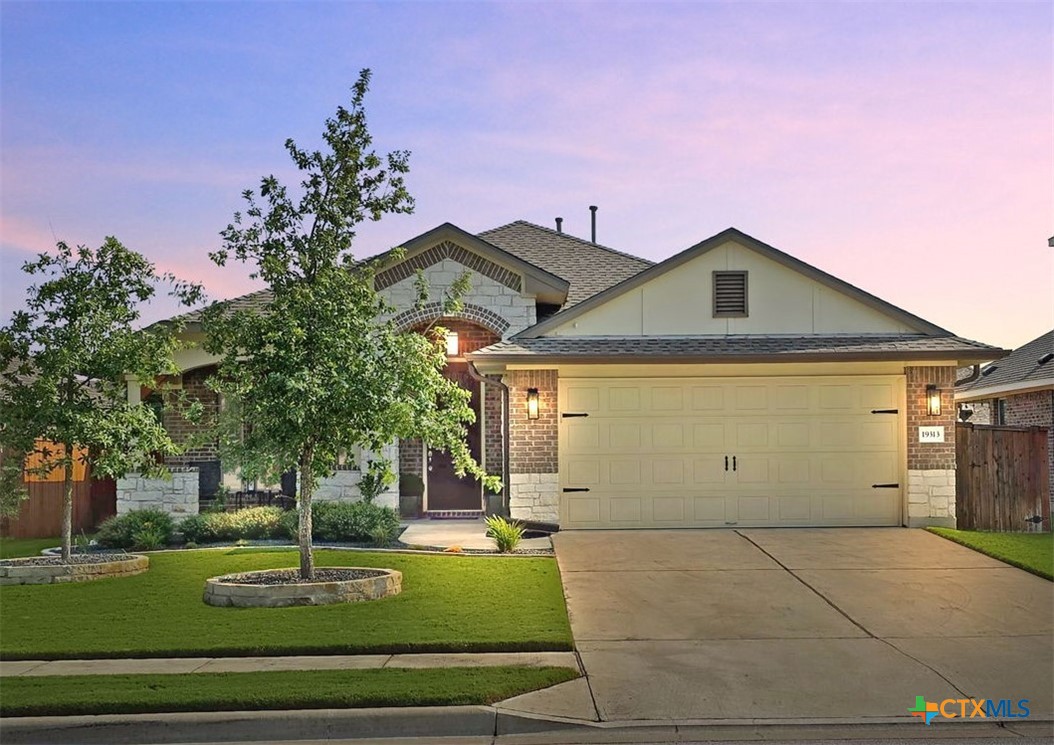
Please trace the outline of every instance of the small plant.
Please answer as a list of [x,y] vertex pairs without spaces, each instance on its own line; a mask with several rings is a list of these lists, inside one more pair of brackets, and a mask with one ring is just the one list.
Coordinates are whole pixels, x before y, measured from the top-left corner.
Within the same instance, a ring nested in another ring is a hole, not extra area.
[[145,524],[135,532],[132,537],[133,543],[132,548],[136,550],[157,550],[165,547],[167,541],[167,537],[162,527],[151,524]]
[[396,477],[390,467],[390,462],[382,459],[368,461],[366,470],[360,475],[359,490],[363,502],[370,503],[390,486],[395,483]]
[[389,546],[393,539],[394,535],[389,525],[377,525],[370,533],[370,542],[374,547],[383,548]]
[[184,545],[185,550],[186,549],[194,549],[198,548],[198,544],[196,542],[192,541],[186,541]]
[[488,528],[487,535],[493,539],[499,552],[504,553],[511,553],[516,549],[523,537],[524,527],[519,522],[506,520],[503,516],[492,515],[485,518],[485,522]]
[[74,538],[75,546],[74,550],[78,553],[83,553],[87,552],[91,549],[93,542],[82,529],[80,534]]
[[108,548],[135,549],[145,549],[144,543],[155,544],[160,548],[170,543],[174,532],[174,525],[171,515],[160,510],[147,509],[128,512],[122,515],[109,518],[100,525],[96,539],[99,545]]
[[242,538],[235,541],[234,544],[237,547],[244,547],[250,545],[250,540]]

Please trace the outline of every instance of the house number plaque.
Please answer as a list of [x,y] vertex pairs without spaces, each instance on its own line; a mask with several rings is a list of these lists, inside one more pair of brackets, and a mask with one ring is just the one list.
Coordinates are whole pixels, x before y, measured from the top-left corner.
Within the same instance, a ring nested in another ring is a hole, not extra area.
[[945,426],[919,426],[919,443],[941,443],[945,442]]

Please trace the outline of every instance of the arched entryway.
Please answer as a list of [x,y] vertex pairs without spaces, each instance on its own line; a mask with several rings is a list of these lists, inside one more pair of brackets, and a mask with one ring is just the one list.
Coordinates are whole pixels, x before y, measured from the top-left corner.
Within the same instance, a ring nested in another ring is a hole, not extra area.
[[[468,443],[471,454],[490,473],[500,473],[502,443],[501,438],[502,403],[500,385],[484,385],[471,374],[465,354],[500,341],[499,333],[476,322],[462,318],[442,317],[412,326],[413,331],[422,332],[440,325],[456,337],[456,345],[451,343],[444,375],[472,394],[470,405],[476,415],[475,422],[466,425]],[[424,511],[434,514],[452,513],[456,514],[481,512],[484,508],[484,495],[481,482],[472,476],[457,477],[449,453],[415,441],[400,444],[400,469],[402,473],[420,474],[424,488]]]

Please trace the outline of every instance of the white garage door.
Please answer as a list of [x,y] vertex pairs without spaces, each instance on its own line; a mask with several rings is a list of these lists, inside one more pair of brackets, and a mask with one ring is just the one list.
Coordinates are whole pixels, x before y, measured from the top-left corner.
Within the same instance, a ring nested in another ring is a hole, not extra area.
[[560,379],[559,467],[561,487],[561,524],[568,528],[900,525],[901,451],[903,377],[894,376],[839,377],[592,379]]

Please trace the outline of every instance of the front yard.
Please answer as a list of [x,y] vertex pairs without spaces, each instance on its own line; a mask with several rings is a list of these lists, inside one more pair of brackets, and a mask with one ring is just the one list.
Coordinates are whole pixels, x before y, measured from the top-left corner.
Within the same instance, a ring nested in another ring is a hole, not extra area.
[[422,652],[571,650],[573,643],[556,562],[553,558],[513,558],[373,553],[319,549],[316,553],[317,565],[387,567],[403,571],[403,591],[397,597],[363,603],[325,606],[264,609],[216,608],[201,602],[205,578],[232,572],[296,566],[297,554],[291,549],[246,548],[153,553],[149,572],[132,577],[76,584],[0,587],[1,626],[0,660],[130,657],[226,656]]
[[1001,533],[981,531],[967,531],[942,528],[928,528],[933,533],[982,553],[1050,580],[1054,580],[1054,533]]

